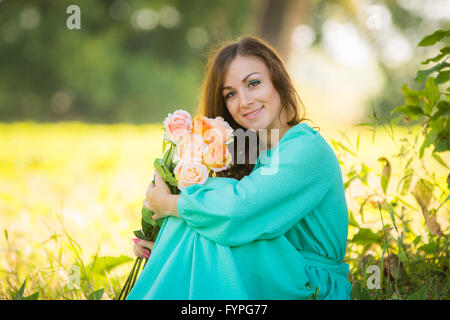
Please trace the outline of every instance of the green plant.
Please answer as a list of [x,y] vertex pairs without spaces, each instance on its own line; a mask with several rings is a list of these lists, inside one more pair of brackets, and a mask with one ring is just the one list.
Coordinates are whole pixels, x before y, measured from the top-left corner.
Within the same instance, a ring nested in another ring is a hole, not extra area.
[[[449,87],[444,94],[439,88],[448,82],[449,73],[447,59],[450,52],[449,47],[444,47],[436,57],[427,60],[423,63],[435,62],[439,63],[426,70],[420,70],[417,74],[416,81],[425,83],[424,88],[416,91],[411,89],[405,84],[402,88],[405,99],[405,105],[394,109],[392,113],[402,113],[392,121],[382,121],[375,111],[370,118],[372,122],[358,125],[372,128],[374,143],[377,128],[382,127],[391,140],[396,151],[393,155],[379,155],[378,162],[382,164],[380,172],[362,161],[358,155],[359,135],[356,144],[356,150],[352,150],[351,142],[343,132],[341,141],[331,141],[340,159],[351,157],[357,162],[349,167],[343,166],[345,175],[344,184],[345,189],[352,188],[352,184],[358,180],[366,194],[352,201],[359,206],[359,210],[349,209],[350,236],[348,246],[349,255],[355,257],[349,259],[353,289],[351,299],[449,299],[449,247],[448,230],[443,230],[437,218],[438,210],[447,210],[446,203],[450,197],[448,191],[448,178],[446,182],[430,170],[430,161],[436,161],[443,167],[448,169],[447,165],[438,154],[449,150],[450,126],[448,117],[450,110],[448,99]],[[381,271],[381,288],[371,290],[366,287],[367,269],[370,265],[378,266]],[[408,126],[410,120],[417,120],[416,124],[421,126],[423,130],[409,129],[409,137],[398,138],[393,127],[402,117]],[[450,31],[440,30],[425,38],[418,44],[422,46],[432,45],[450,36]],[[424,217],[423,230],[419,232],[412,227],[411,222],[420,220],[420,211]],[[374,172],[378,176],[377,183],[369,182],[369,178]],[[431,157],[425,156],[425,149],[433,146]],[[373,222],[381,222],[370,225],[367,220],[368,215],[372,217]],[[431,76],[437,72],[436,78]]]
[[35,292],[35,293],[29,296],[25,297],[24,294],[26,283],[27,279],[26,281],[25,279],[21,286],[16,292],[12,293],[11,298],[13,300],[37,300],[39,296],[39,292]]
[[[448,168],[438,153],[450,150],[450,104],[449,100],[450,94],[450,87],[447,85],[450,78],[450,65],[447,61],[450,54],[450,46],[444,46],[437,55],[422,62],[422,64],[432,64],[428,69],[417,71],[416,82],[425,83],[423,90],[411,90],[405,82],[402,88],[405,104],[392,110],[392,114],[397,113],[402,113],[404,121],[407,123],[411,120],[419,120],[423,128],[423,133],[426,137],[421,146],[419,152],[421,159],[426,148],[433,146],[432,156],[440,163],[444,166]],[[438,43],[443,42],[450,37],[450,30],[439,30],[427,36],[420,41],[418,47],[432,46]],[[439,86],[446,87],[442,92]]]

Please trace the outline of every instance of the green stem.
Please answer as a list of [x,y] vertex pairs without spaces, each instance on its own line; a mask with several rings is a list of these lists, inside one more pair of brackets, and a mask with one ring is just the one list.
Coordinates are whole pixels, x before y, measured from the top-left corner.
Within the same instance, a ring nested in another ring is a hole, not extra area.
[[128,276],[123,288],[122,288],[121,292],[118,297],[117,300],[124,300],[128,294],[128,289],[130,285],[132,279],[137,265],[140,258],[137,258],[129,275]]

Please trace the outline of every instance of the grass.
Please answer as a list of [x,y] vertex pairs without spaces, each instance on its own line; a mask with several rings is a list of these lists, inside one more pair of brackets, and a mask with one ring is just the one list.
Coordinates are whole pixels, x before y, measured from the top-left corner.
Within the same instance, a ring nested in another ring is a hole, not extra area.
[[[0,299],[27,298],[38,292],[38,299],[113,299],[119,292],[131,267],[133,230],[140,228],[140,211],[145,191],[153,176],[153,159],[161,156],[161,125],[91,125],[80,123],[37,124],[33,123],[0,124],[0,224],[2,228],[0,236]],[[347,256],[351,267],[350,279],[357,295],[353,298],[382,299],[404,299],[410,297],[433,299],[448,299],[448,243],[445,236],[438,239],[427,230],[420,208],[410,193],[404,197],[410,205],[401,219],[399,215],[391,216],[387,210],[378,210],[376,200],[384,200],[379,181],[383,166],[377,159],[383,155],[390,161],[392,173],[388,188],[389,193],[393,194],[403,175],[402,159],[391,156],[399,151],[386,133],[378,131],[373,142],[371,132],[366,128],[352,128],[342,136],[336,131],[323,133],[326,139],[331,143],[343,165],[344,181],[348,181],[354,168],[359,176],[347,187],[347,200],[356,224],[350,226]],[[408,220],[408,229],[401,240],[407,246],[406,255],[419,268],[404,267],[405,279],[397,277],[393,281],[384,276],[379,290],[367,290],[367,265],[371,263],[383,266],[382,253],[389,253],[405,260],[398,248],[399,238],[405,230],[404,221]],[[427,158],[423,170],[434,173],[434,201],[438,202],[445,198],[447,170],[431,158]],[[448,229],[449,212],[447,202],[434,213],[445,235]],[[358,233],[366,229],[376,235],[373,242],[353,241]],[[361,183],[361,162],[368,166],[367,185]],[[361,202],[376,189],[379,198],[373,196],[361,214]],[[407,128],[395,128],[396,135],[408,137]],[[427,252],[418,249],[428,244]],[[394,230],[395,221],[400,230]],[[415,272],[429,277],[419,277]],[[421,285],[429,288],[424,292]],[[447,259],[446,265],[440,260]]]

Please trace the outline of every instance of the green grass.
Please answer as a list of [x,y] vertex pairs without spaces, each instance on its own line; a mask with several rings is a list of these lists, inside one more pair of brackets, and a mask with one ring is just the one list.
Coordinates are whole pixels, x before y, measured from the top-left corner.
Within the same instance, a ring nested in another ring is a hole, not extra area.
[[[80,123],[37,124],[32,123],[0,124],[0,224],[2,228],[0,236],[0,299],[112,299],[119,293],[132,265],[132,231],[140,227],[140,211],[145,191],[153,176],[153,159],[162,155],[161,125],[91,125]],[[419,160],[413,146],[415,137],[421,135],[418,127],[409,134],[406,128],[395,128],[396,143],[379,127],[373,141],[373,135],[369,128],[352,128],[343,136],[336,130],[322,133],[334,149],[341,163],[351,218],[346,259],[350,266],[350,277],[354,290],[352,298],[363,299],[448,299],[448,238],[449,202],[443,203],[448,194],[447,179],[448,170],[427,154]],[[426,225],[423,212],[412,192],[420,178],[429,181],[432,187],[427,209],[441,230],[441,235],[433,235]],[[366,267],[379,264],[382,277],[379,289],[367,289],[367,280],[370,276]],[[387,186],[383,191],[381,180],[385,162],[377,160],[383,156],[389,161],[391,172]],[[411,158],[410,166],[414,174],[405,194],[400,194],[405,187],[406,162]],[[390,278],[385,267],[388,259],[392,265]],[[403,146],[401,139],[406,139],[411,146]],[[410,150],[398,156],[402,148]],[[442,158],[449,163],[448,154]],[[80,282],[75,281],[79,273]]]

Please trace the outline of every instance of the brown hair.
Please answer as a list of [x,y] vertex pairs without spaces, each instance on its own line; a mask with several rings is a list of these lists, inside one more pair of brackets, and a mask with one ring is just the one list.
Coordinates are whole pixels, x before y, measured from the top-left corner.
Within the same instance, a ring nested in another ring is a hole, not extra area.
[[[210,118],[214,118],[220,116],[224,118],[234,130],[241,129],[246,130],[234,120],[228,110],[222,94],[222,89],[224,82],[226,73],[232,61],[237,55],[246,56],[254,56],[260,58],[268,68],[271,80],[280,97],[281,106],[279,116],[286,109],[288,117],[287,125],[292,126],[304,121],[305,108],[297,92],[281,58],[271,46],[263,40],[252,36],[245,36],[234,41],[223,44],[218,48],[211,50],[208,55],[208,62],[206,66],[206,73],[203,84],[198,113]],[[248,162],[248,146],[246,142],[245,154],[246,164],[236,164],[237,151],[233,153],[234,158],[233,165],[230,170],[217,173],[217,176],[226,176],[235,178],[239,180],[250,173],[255,165]]]

